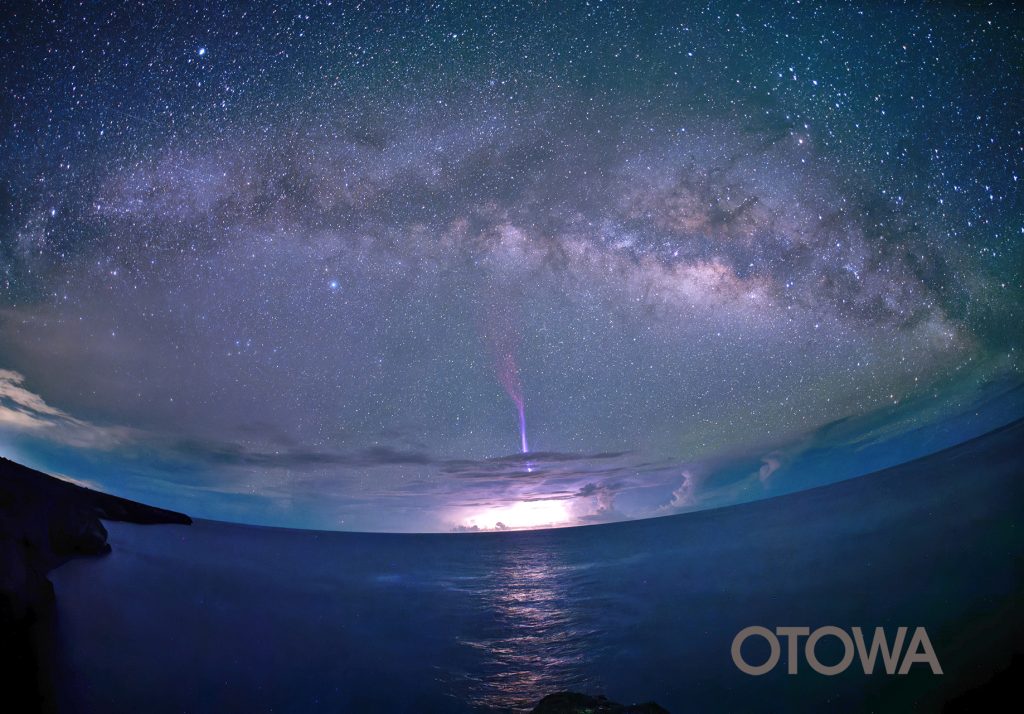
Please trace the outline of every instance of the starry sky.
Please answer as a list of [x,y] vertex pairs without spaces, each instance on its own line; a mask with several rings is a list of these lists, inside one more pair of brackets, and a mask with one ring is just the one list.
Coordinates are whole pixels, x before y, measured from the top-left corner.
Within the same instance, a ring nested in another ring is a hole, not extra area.
[[[770,496],[850,477],[948,446],[1024,415],[1021,362],[1024,217],[1024,19],[1001,4],[580,2],[576,3],[226,3],[183,5],[108,2],[17,4],[4,12],[0,259],[0,454],[103,490],[204,517],[302,528],[439,531],[568,525],[664,515]],[[522,454],[519,402],[530,450]]]

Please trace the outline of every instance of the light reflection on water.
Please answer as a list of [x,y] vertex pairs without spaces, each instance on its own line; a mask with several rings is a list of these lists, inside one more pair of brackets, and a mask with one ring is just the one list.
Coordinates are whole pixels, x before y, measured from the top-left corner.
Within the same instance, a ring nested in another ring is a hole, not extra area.
[[[89,713],[210,711],[343,712],[521,712],[552,691],[570,689],[626,701],[655,700],[670,711],[767,711],[818,712],[826,701],[836,711],[939,709],[950,690],[937,689],[932,676],[903,678],[821,677],[802,667],[800,676],[753,678],[738,675],[728,651],[735,633],[752,623],[920,623],[926,627],[946,672],[995,671],[1009,661],[1024,623],[1018,615],[1021,585],[1014,568],[1024,553],[1024,532],[1018,527],[1024,501],[1024,480],[1020,479],[1020,428],[1014,427],[983,454],[974,446],[951,457],[772,501],[699,514],[594,528],[494,534],[410,536],[300,533],[205,522],[187,528],[107,523],[114,552],[103,559],[75,559],[50,572],[56,590],[68,711]],[[990,632],[993,612],[1002,613],[1001,632],[964,646],[956,632]],[[963,470],[987,453],[988,470]]]
[[464,683],[470,703],[488,711],[527,711],[545,694],[568,689],[590,691],[596,684],[582,674],[588,649],[587,644],[595,633],[585,622],[578,601],[580,572],[563,561],[558,549],[518,544],[497,551],[491,570],[484,576],[479,593],[481,608],[487,620],[474,637],[459,637],[460,644],[472,649],[481,660],[474,668],[474,676],[466,675]]

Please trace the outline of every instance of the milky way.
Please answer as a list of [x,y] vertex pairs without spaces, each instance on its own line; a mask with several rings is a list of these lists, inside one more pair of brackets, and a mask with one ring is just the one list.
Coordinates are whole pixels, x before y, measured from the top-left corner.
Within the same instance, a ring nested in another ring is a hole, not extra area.
[[[4,23],[3,291],[0,295],[0,447],[13,457],[113,491],[208,517],[309,527],[402,530],[489,528],[511,512],[561,525],[656,515],[755,498],[849,476],[915,451],[904,442],[853,465],[849,453],[965,414],[994,393],[1019,394],[1022,209],[1022,23],[1011,11],[715,3],[693,8],[654,4],[456,5],[412,9],[343,3],[228,5],[192,10],[100,4],[71,9],[35,7],[9,11]],[[981,427],[957,422],[946,443]],[[531,457],[521,421],[526,391]]]

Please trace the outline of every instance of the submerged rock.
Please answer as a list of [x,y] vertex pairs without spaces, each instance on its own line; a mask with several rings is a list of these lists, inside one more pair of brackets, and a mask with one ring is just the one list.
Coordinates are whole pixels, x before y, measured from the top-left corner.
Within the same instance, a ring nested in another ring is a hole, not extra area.
[[603,695],[590,695],[573,692],[560,692],[545,696],[532,710],[532,714],[669,714],[667,710],[653,702],[638,704],[624,705],[610,700]]

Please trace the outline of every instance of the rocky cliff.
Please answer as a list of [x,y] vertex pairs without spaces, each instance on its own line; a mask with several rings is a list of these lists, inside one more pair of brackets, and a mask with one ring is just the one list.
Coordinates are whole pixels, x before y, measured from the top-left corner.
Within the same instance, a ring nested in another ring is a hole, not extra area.
[[49,571],[74,557],[101,556],[111,551],[102,519],[143,524],[191,524],[191,519],[185,515],[97,492],[60,480],[0,457],[0,634],[0,686],[6,704],[21,703],[20,711],[52,711],[56,709],[55,684],[52,679],[55,600],[53,588],[47,577]]

